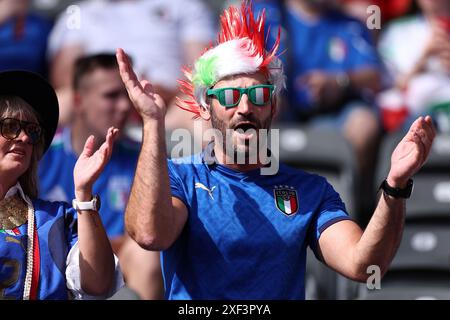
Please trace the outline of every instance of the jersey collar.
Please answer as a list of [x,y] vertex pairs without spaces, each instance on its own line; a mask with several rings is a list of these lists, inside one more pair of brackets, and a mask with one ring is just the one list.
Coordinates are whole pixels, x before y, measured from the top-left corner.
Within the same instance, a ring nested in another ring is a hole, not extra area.
[[16,183],[16,184],[9,189],[5,196],[5,198],[8,198],[13,196],[17,194],[30,206],[32,206],[31,200],[25,195],[23,190],[19,182]]

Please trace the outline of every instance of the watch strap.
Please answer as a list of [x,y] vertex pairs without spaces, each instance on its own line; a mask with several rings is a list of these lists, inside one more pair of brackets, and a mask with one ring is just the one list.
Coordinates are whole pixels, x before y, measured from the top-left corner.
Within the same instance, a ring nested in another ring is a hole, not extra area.
[[407,186],[404,188],[393,187],[389,185],[386,179],[381,183],[380,187],[386,194],[395,198],[400,198],[407,199],[411,196],[413,188],[413,180],[409,179],[407,183]]
[[73,208],[79,211],[90,211],[88,210],[98,211],[98,197],[96,194],[90,201],[82,202],[75,199],[72,200],[72,204]]

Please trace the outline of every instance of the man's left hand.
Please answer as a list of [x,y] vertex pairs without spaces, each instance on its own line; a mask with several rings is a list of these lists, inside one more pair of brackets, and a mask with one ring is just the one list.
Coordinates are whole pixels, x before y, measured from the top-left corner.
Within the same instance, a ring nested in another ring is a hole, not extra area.
[[406,187],[408,181],[423,165],[426,161],[430,152],[436,133],[432,120],[430,116],[426,116],[425,118],[419,117],[411,126],[408,132],[395,149],[391,157],[391,168],[387,178],[387,182],[390,186],[402,188]]

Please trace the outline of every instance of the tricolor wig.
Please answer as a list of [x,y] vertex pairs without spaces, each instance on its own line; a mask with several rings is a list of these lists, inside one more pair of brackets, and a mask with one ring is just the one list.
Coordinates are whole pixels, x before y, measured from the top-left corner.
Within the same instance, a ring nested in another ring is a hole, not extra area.
[[265,51],[265,43],[266,39],[264,33],[265,13],[264,9],[255,21],[250,3],[244,1],[240,10],[232,6],[225,10],[220,19],[221,28],[218,38],[218,45],[207,49],[196,62],[193,70],[184,67],[183,72],[188,80],[179,80],[180,89],[188,97],[183,100],[177,97],[177,105],[181,108],[194,113],[196,117],[200,116],[200,108],[207,108],[206,97],[206,90],[214,86],[220,80],[226,77],[241,74],[249,74],[257,72],[263,72],[270,83],[275,85],[275,96],[285,87],[285,78],[280,60],[276,55],[280,41],[280,28],[275,43],[270,51]]

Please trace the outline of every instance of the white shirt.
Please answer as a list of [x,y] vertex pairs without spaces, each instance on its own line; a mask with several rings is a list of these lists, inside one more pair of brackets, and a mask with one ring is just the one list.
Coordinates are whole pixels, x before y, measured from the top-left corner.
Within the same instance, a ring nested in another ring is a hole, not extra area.
[[431,28],[427,21],[421,16],[413,16],[415,17],[402,18],[389,24],[385,32],[382,33],[379,44],[379,52],[390,73],[395,75],[408,73],[416,64],[422,55],[426,45],[431,36]]
[[183,44],[190,42],[204,42],[207,46],[214,38],[214,23],[208,7],[198,0],[137,0],[131,1],[92,0],[81,2],[62,13],[58,19],[49,39],[49,59],[53,58],[61,48],[71,45],[81,45],[87,54],[93,54],[103,52],[115,52],[117,48],[121,47],[132,57],[135,70],[139,76],[143,76],[153,82],[169,88],[176,88],[177,84],[176,80],[182,77],[180,68],[185,64],[183,52]]

